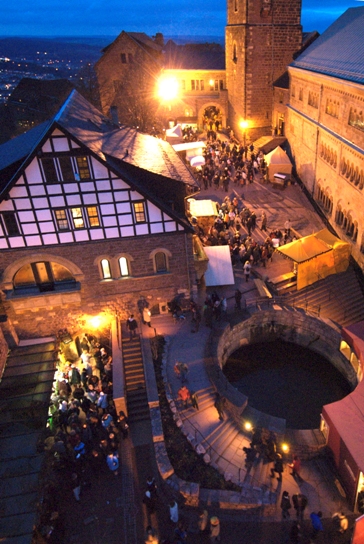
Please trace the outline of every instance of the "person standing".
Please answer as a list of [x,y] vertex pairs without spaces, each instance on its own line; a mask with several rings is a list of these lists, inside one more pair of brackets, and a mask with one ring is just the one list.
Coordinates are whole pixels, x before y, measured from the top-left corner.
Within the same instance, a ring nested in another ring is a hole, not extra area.
[[129,331],[130,341],[131,341],[134,336],[135,339],[136,335],[136,330],[138,326],[137,322],[133,314],[131,314],[129,318],[127,320],[127,327]]
[[300,475],[301,466],[301,462],[297,455],[296,454],[293,458],[293,462],[290,464],[288,464],[289,468],[293,469],[291,475],[300,482],[302,479]]
[[240,290],[238,289],[236,289],[235,294],[235,308],[239,310],[241,310],[241,304],[242,294]]
[[217,411],[219,416],[219,420],[221,421],[223,420],[224,412],[224,405],[223,400],[221,396],[217,391],[215,395],[215,400],[214,405]]
[[197,392],[191,391],[191,397],[190,395],[192,407],[196,409],[198,412],[199,408],[198,401],[198,397]]
[[186,386],[184,384],[178,391],[178,395],[179,399],[183,402],[184,408],[187,409],[188,405],[188,401],[190,398],[190,392]]
[[290,516],[291,503],[288,491],[284,491],[282,495],[281,503],[280,505],[282,512],[282,518],[285,519],[289,518]]
[[323,527],[321,519],[322,517],[322,512],[320,511],[316,513],[314,512],[310,513],[310,517],[312,525],[312,539],[315,540],[318,534],[318,533],[323,531]]
[[142,315],[143,319],[143,323],[149,325],[147,326],[151,327],[151,314],[150,310],[146,307],[142,309],[144,310],[143,311]]
[[250,281],[249,280],[249,279],[251,268],[250,262],[247,260],[244,265],[243,269],[245,277],[246,282]]
[[265,213],[266,212],[262,212],[261,219],[262,223],[261,226],[261,230],[263,231],[267,231],[267,217]]
[[210,539],[211,543],[219,542],[221,541],[220,530],[220,524],[219,520],[217,516],[214,516],[210,518]]
[[207,529],[208,523],[208,511],[205,509],[201,509],[199,512],[198,527],[200,535],[205,534]]
[[179,514],[178,503],[174,500],[172,500],[169,505],[169,509],[170,519],[172,522],[172,523],[177,524],[179,520]]
[[292,498],[293,502],[293,505],[296,511],[297,517],[301,522],[303,521],[304,511],[307,506],[308,502],[308,500],[306,496],[300,493],[295,493]]

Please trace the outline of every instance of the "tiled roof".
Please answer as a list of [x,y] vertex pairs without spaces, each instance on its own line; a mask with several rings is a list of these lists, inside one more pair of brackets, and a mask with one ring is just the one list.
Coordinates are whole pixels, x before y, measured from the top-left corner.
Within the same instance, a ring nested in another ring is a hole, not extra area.
[[340,17],[310,46],[291,64],[291,66],[362,84],[364,83],[364,7],[358,7],[356,8],[350,8]]
[[33,149],[47,129],[50,125],[50,120],[39,125],[25,133],[0,145],[0,171],[21,160],[26,158]]
[[196,185],[195,180],[180,158],[175,152],[169,143],[146,134],[142,134],[130,127],[116,127],[84,98],[78,92],[73,92],[64,108],[56,119],[58,123],[72,134],[95,153],[105,160],[105,155],[114,157],[159,175],[179,180],[191,185]]

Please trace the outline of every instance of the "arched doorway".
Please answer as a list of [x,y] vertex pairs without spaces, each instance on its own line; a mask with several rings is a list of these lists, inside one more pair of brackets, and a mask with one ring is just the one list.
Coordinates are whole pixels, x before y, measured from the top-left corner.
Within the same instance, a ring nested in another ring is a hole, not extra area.
[[217,131],[222,128],[223,124],[223,115],[221,110],[218,106],[214,105],[210,105],[205,107],[202,114],[203,122],[203,127],[205,131],[212,130]]

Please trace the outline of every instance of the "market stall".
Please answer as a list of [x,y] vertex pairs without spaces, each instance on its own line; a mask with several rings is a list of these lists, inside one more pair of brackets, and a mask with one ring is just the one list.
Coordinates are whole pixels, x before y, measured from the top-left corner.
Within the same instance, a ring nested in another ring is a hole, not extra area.
[[264,157],[266,162],[268,175],[268,179],[272,182],[274,181],[274,175],[279,173],[280,174],[291,174],[292,170],[292,165],[290,159],[282,148],[278,146]]
[[330,233],[326,228],[316,233],[302,238],[280,247],[276,249],[280,254],[289,259],[294,263],[294,270],[297,275],[297,290],[301,289],[333,274],[345,271],[349,264],[349,259],[351,251],[351,247],[349,243],[344,242]]
[[206,287],[229,285],[234,285],[235,282],[232,265],[229,246],[212,246],[203,248],[209,260],[205,274],[205,281]]

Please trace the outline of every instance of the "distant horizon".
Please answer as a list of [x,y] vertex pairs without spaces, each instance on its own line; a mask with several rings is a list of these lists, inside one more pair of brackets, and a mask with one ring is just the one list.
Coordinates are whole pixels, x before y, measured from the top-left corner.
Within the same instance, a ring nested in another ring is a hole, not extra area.
[[[122,6],[119,1],[110,0],[106,10],[102,1],[69,3],[67,10],[59,3],[51,4],[42,0],[33,0],[31,4],[23,0],[0,6],[0,34],[1,38],[46,39],[101,39],[118,36],[122,30],[129,32],[143,32],[151,37],[160,31],[165,36],[185,39],[187,37],[196,41],[203,39],[224,38],[227,21],[226,0],[211,0],[207,4],[201,0],[160,0],[157,9],[151,0],[138,0],[137,5],[134,0],[123,0]],[[330,26],[349,8],[364,9],[363,0],[319,0],[302,0],[301,13],[301,23],[304,32],[317,31],[321,34]]]

